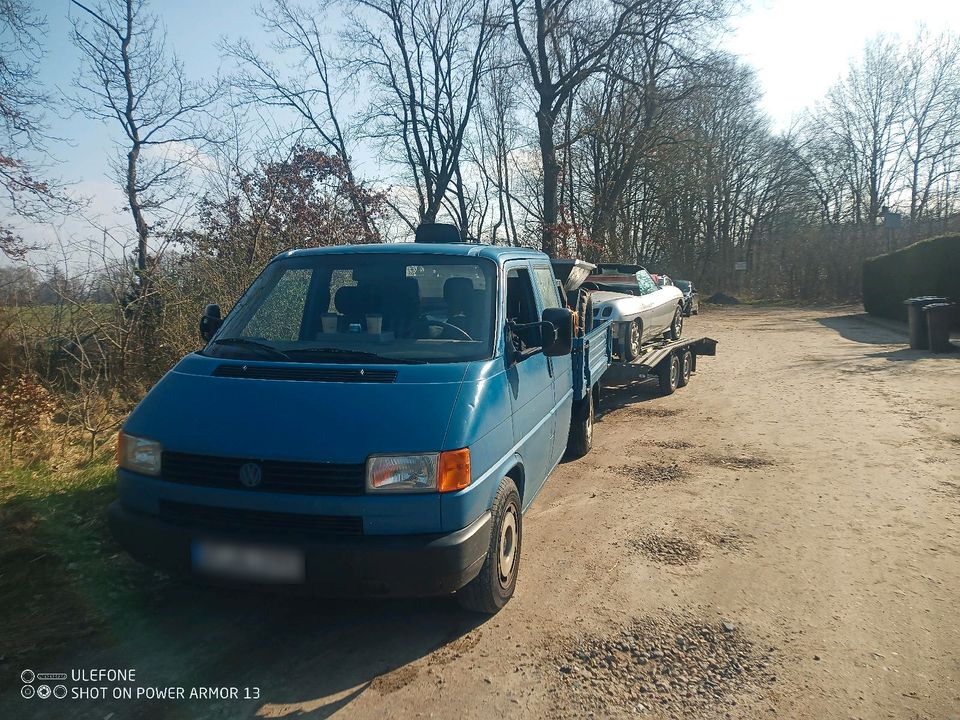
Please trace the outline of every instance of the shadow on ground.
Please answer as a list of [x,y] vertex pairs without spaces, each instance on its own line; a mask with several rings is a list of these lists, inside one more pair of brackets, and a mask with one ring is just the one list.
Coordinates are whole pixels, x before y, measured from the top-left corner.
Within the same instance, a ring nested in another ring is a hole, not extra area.
[[925,350],[912,350],[907,345],[906,329],[885,322],[882,324],[865,314],[850,315],[821,318],[816,321],[841,335],[845,339],[864,344],[880,345],[903,344],[903,349],[870,353],[865,357],[886,359],[892,361],[912,361],[928,358],[960,358],[960,348],[954,342],[952,352],[935,354]]
[[834,316],[817,319],[818,323],[836,332],[846,339],[859,343],[887,345],[901,343],[906,343],[906,332],[896,329],[892,326],[882,325],[871,319],[864,313],[839,316]]
[[[304,595],[200,586],[154,573],[130,561],[113,542],[101,518],[113,494],[112,488],[59,493],[42,499],[13,495],[0,506],[0,538],[4,543],[0,581],[4,612],[4,641],[0,642],[0,717],[51,717],[49,702],[20,698],[20,672],[26,667],[38,672],[67,672],[84,668],[135,668],[137,687],[238,687],[241,699],[233,701],[62,700],[57,703],[56,717],[162,718],[284,716],[327,718],[365,692],[391,692],[416,677],[416,669],[405,666],[442,648],[430,662],[441,662],[458,651],[456,641],[480,625],[484,617],[462,611],[453,599],[331,601]],[[59,527],[83,522],[82,532],[73,527],[72,542],[78,546],[76,558],[56,540]],[[259,688],[259,699],[243,700],[244,688]],[[12,575],[11,568],[26,568]]]
[[645,381],[636,381],[603,388],[600,405],[601,413],[598,419],[602,419],[608,414],[620,409],[662,397],[657,380],[653,378]]

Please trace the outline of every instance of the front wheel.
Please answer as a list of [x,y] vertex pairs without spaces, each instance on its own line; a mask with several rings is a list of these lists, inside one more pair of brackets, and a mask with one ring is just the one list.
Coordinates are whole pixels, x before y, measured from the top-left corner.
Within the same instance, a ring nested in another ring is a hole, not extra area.
[[520,510],[520,497],[512,478],[506,477],[501,482],[491,509],[491,535],[487,555],[479,574],[457,593],[456,597],[461,606],[470,611],[491,615],[499,611],[513,595],[519,570],[522,533],[522,516]]
[[675,341],[681,339],[683,324],[683,313],[682,309],[679,305],[675,312],[673,320],[669,330],[669,339]]
[[640,356],[642,344],[642,329],[639,320],[629,323],[629,327],[625,328],[625,336],[623,340],[624,356],[624,361],[631,362]]

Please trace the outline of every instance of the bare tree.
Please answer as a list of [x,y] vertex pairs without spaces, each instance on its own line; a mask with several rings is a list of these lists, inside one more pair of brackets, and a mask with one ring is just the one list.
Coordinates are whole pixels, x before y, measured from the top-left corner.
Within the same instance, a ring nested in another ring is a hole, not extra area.
[[146,274],[150,263],[150,241],[166,207],[180,192],[198,152],[198,144],[211,138],[201,123],[203,113],[215,102],[221,91],[221,83],[200,84],[189,81],[179,60],[167,51],[164,29],[156,17],[146,13],[144,0],[108,0],[92,5],[70,0],[81,14],[73,20],[73,41],[82,54],[82,65],[74,82],[79,91],[73,99],[76,108],[90,117],[117,124],[122,132],[121,156],[117,171],[135,227],[137,238],[136,257],[140,296],[147,292]]
[[515,196],[513,185],[513,159],[520,149],[521,130],[516,119],[518,100],[514,85],[514,73],[505,63],[497,62],[494,68],[486,77],[478,110],[478,121],[479,127],[473,161],[495,195],[497,212],[489,233],[494,243],[499,242],[501,227],[505,244],[518,245],[520,241],[517,228],[515,205],[521,202]]
[[881,36],[867,43],[861,63],[852,64],[846,76],[829,91],[822,118],[824,133],[838,144],[844,154],[854,221],[858,223],[873,224],[889,201],[900,175],[905,147],[899,134],[902,119],[907,84],[898,47],[890,40]]
[[932,40],[925,31],[921,32],[906,52],[908,61],[902,134],[906,145],[908,175],[907,180],[910,196],[909,212],[911,219],[916,220],[928,214],[932,197],[941,182],[960,171],[958,164],[960,155],[960,40],[947,32]]
[[514,31],[524,64],[533,84],[538,140],[542,164],[542,249],[552,255],[556,250],[556,227],[559,217],[558,195],[561,178],[561,168],[557,157],[555,133],[557,121],[570,96],[590,77],[606,68],[610,50],[621,36],[626,33],[634,16],[643,4],[642,0],[613,3],[603,1],[577,2],[570,0],[510,0]]
[[[375,86],[374,98],[367,112],[369,127],[367,134],[391,150],[402,163],[416,194],[417,218],[403,217],[412,228],[419,222],[434,222],[452,185],[456,192],[466,134],[479,99],[481,80],[488,67],[488,51],[503,22],[493,0],[354,0],[353,26],[348,36],[357,53],[353,66],[366,72]],[[461,215],[465,215],[466,199],[456,203]]]
[[[322,25],[325,3],[314,10],[308,10],[287,0],[274,0],[270,5],[258,7],[256,11],[265,29],[273,38],[272,50],[279,55],[290,53],[294,56],[293,72],[286,72],[270,61],[246,39],[224,45],[226,52],[240,63],[241,71],[235,81],[244,101],[261,104],[269,108],[284,108],[294,111],[302,125],[294,132],[309,131],[322,141],[325,149],[338,155],[343,163],[347,179],[351,186],[360,187],[352,162],[350,130],[341,116],[346,89],[337,86]],[[369,240],[379,239],[379,233],[365,213],[364,205],[358,201],[355,208]]]
[[[35,162],[27,159],[29,153],[35,158],[45,156],[48,137],[43,115],[50,99],[39,85],[37,70],[43,56],[39,37],[46,31],[46,21],[29,4],[20,0],[1,0],[0,5],[0,197],[10,214],[32,221],[44,220],[54,213],[66,213],[76,209],[77,203],[66,196],[56,182],[41,177],[41,170]],[[6,221],[0,224],[0,251],[12,259],[22,259],[30,250],[37,249],[36,243],[25,239],[18,230]]]

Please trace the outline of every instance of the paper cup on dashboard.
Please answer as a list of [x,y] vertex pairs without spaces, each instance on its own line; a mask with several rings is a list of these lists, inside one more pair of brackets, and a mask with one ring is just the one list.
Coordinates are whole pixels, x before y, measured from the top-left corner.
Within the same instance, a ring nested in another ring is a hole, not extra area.
[[335,313],[324,313],[322,316],[322,324],[323,332],[328,333],[333,333],[337,331],[338,319],[338,315]]
[[367,329],[368,333],[377,335],[381,334],[382,326],[382,314],[367,314],[366,319]]

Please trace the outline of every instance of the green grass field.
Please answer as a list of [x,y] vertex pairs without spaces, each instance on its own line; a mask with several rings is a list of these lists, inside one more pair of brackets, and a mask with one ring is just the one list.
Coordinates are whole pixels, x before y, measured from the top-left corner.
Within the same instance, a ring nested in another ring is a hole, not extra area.
[[106,525],[105,509],[115,496],[115,487],[112,456],[101,455],[96,461],[73,471],[57,471],[45,464],[0,471],[0,607],[4,608],[4,651],[0,664],[24,664],[39,661],[80,640],[96,641],[106,627],[122,627],[124,617],[131,615],[127,603],[135,602],[140,593],[130,593],[131,588],[146,589],[157,582],[154,574],[130,561],[113,542]]
[[116,321],[116,307],[110,304],[94,303],[79,306],[69,305],[47,305],[8,307],[0,307],[0,329],[5,329],[16,334],[21,332],[29,337],[46,337],[63,335],[75,326],[82,332],[91,332],[101,325],[113,325]]

